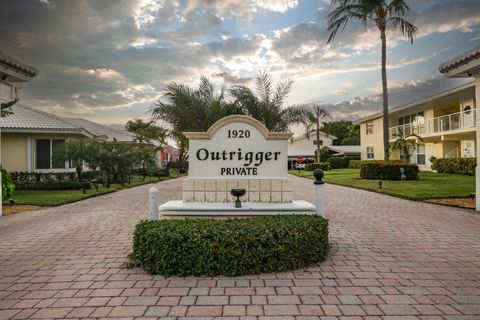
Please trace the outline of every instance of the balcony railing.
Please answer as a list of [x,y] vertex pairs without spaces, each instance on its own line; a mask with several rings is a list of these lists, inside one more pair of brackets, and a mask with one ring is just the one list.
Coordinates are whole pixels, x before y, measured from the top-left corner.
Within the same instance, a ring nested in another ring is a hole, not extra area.
[[422,136],[446,133],[459,130],[465,130],[476,127],[476,111],[474,108],[473,110],[463,111],[433,118],[434,119],[427,119],[425,123],[421,124],[408,124],[392,127],[389,128],[389,137],[392,141],[399,135],[407,136],[411,134]]

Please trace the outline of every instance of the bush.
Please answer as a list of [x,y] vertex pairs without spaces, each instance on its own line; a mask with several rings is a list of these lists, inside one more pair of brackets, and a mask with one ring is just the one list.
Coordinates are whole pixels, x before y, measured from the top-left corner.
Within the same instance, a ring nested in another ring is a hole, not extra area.
[[16,184],[18,190],[79,190],[83,189],[88,190],[91,188],[91,183],[87,181],[79,182],[57,181],[46,181],[38,182],[33,181],[29,182],[21,183]]
[[330,169],[330,164],[327,162],[321,162],[319,163],[312,163],[306,164],[304,170],[309,171],[313,171],[316,169],[320,169],[325,170],[325,171]]
[[245,218],[211,219],[204,218],[170,219],[155,221],[143,221],[138,224],[134,232],[133,249],[129,266],[141,266],[148,272],[153,274],[187,276],[214,275],[226,275],[231,276],[292,270],[308,266],[323,261],[328,253],[328,221],[319,216],[301,215],[282,215]]
[[15,185],[10,175],[4,168],[0,166],[2,181],[2,202],[10,199],[15,189]]
[[465,175],[475,175],[476,162],[476,158],[432,158],[432,169],[437,171],[439,173],[451,173]]
[[11,176],[18,190],[71,190],[90,189],[91,187],[90,183],[86,181],[80,183],[75,179],[76,175],[74,172],[46,173],[41,173],[35,172],[31,173],[27,172],[12,172]]
[[348,168],[350,160],[352,159],[345,157],[332,157],[327,160],[327,161],[330,165],[330,168],[333,169]]
[[147,172],[149,176],[160,177],[168,177],[169,175],[169,170],[168,168],[150,167],[147,170]]
[[352,168],[359,169],[362,162],[361,160],[355,160],[351,159],[349,163],[348,168]]
[[418,165],[411,164],[407,164],[403,162],[391,162],[386,164],[382,161],[376,161],[372,162],[362,162],[360,166],[360,177],[363,179],[373,179],[396,180],[401,180],[401,174],[400,167],[405,169],[406,180],[417,180],[419,171]]

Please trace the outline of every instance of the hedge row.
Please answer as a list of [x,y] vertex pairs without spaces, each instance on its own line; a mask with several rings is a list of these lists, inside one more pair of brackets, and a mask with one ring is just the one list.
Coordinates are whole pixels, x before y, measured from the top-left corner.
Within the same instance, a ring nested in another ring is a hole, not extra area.
[[332,169],[347,168],[351,159],[346,157],[332,157],[326,160],[330,164],[330,168]]
[[345,168],[349,168],[352,161],[360,161],[360,157],[352,156],[348,156],[344,157],[331,157],[326,160],[330,163],[330,168],[335,169]]
[[418,178],[419,169],[418,165],[411,164],[407,164],[403,162],[391,162],[386,164],[382,161],[376,161],[374,162],[362,162],[360,166],[360,177],[363,179],[372,179],[395,180],[401,180],[401,168],[404,168],[404,173],[406,177],[406,180],[417,180]]
[[44,182],[48,183],[55,182],[74,182],[76,179],[76,173],[72,172],[50,173],[28,172],[10,172],[11,176],[13,180],[16,184],[21,184],[33,182]]
[[304,170],[307,171],[314,171],[315,169],[330,170],[330,164],[327,162],[322,162],[318,163],[312,163],[306,164]]
[[437,171],[439,173],[451,173],[465,175],[475,175],[476,162],[476,158],[432,158],[432,169]]
[[17,190],[79,190],[83,189],[87,190],[91,188],[91,183],[87,181],[80,182],[74,181],[75,182],[61,181],[42,181],[40,182],[33,181],[29,182],[24,182],[15,184]]
[[349,168],[359,169],[362,162],[362,160],[352,160],[354,159],[350,160],[348,167]]
[[328,221],[319,216],[305,215],[281,215],[244,218],[214,219],[198,218],[151,221],[141,221],[134,230],[133,251],[129,266],[142,266],[147,272],[166,276],[175,275],[179,276],[222,275],[231,276],[292,270],[309,266],[324,260],[328,252]]

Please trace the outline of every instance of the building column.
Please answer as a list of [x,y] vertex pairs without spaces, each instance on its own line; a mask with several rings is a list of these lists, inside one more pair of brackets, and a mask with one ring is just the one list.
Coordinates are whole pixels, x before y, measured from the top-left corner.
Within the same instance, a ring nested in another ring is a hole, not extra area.
[[27,172],[31,173],[33,170],[33,140],[32,136],[27,136]]
[[476,191],[476,210],[480,212],[480,111],[480,75],[475,76],[475,86],[476,120],[475,118],[476,126],[476,135],[475,152],[477,161],[476,172],[476,181],[475,185]]

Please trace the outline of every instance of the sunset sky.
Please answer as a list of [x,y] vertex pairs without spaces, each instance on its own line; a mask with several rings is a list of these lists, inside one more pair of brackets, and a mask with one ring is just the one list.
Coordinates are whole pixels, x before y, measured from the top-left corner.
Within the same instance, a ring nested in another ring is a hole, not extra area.
[[[196,85],[201,74],[209,76],[216,85],[251,84],[253,78],[258,71],[268,71],[275,80],[291,79],[295,81],[288,103],[324,103],[336,119],[355,119],[380,110],[380,42],[378,32],[372,24],[368,30],[355,24],[340,33],[333,45],[327,46],[325,28],[327,16],[330,11],[329,1],[315,0],[221,0],[164,1],[160,0],[57,0],[2,0],[0,14],[0,50],[38,69],[40,74],[26,85],[22,97],[22,102],[59,115],[80,117],[108,124],[121,124],[134,117],[145,117],[145,113],[162,92],[165,82],[173,80]],[[445,79],[438,71],[439,64],[467,50],[480,45],[480,1],[415,0],[409,2],[411,9],[408,19],[418,27],[419,31],[413,45],[397,34],[388,33],[388,71],[392,107],[456,86],[466,80]]]

